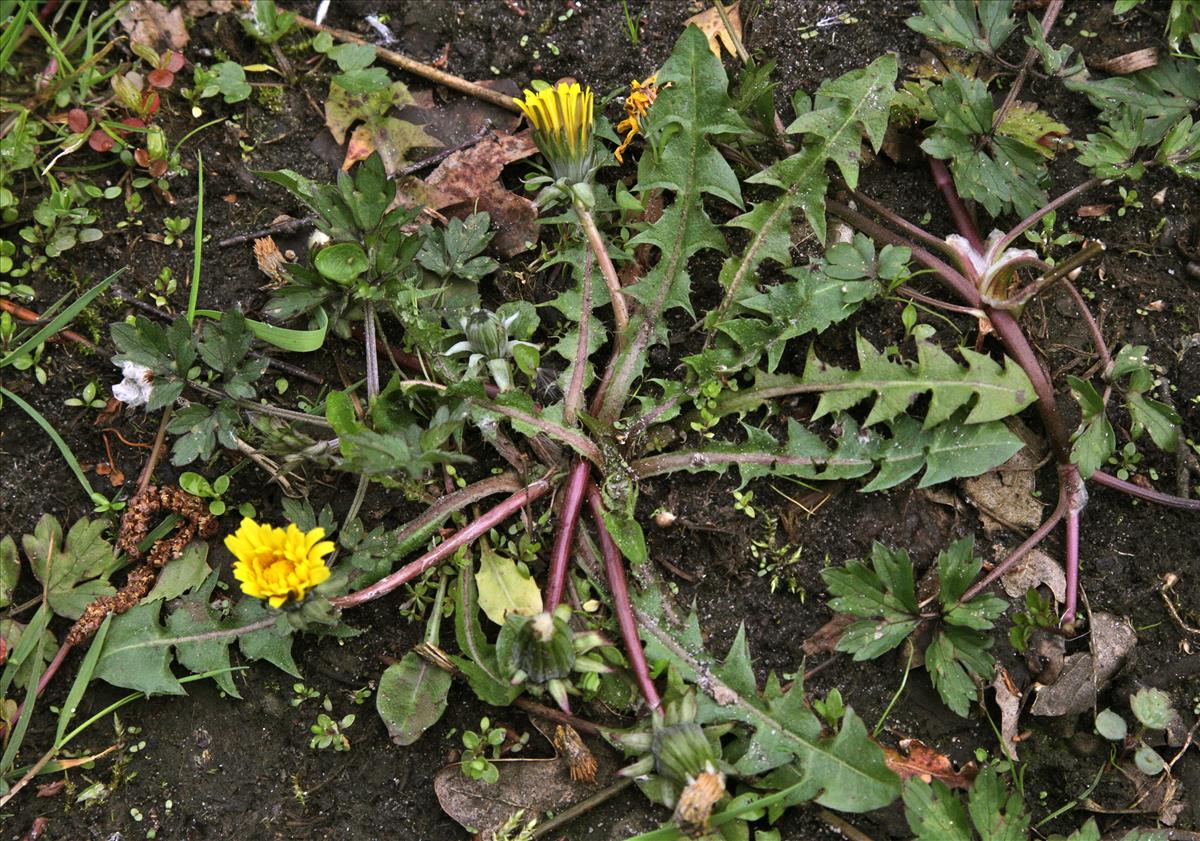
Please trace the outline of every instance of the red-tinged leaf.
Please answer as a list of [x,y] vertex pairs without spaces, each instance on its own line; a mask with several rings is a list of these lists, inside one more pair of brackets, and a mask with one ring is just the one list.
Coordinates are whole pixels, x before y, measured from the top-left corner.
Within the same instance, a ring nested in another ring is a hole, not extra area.
[[160,178],[164,176],[168,169],[168,162],[164,159],[156,159],[150,163],[150,164],[147,168],[150,175],[155,178]]
[[185,65],[185,59],[181,53],[174,51],[167,51],[164,68],[173,73],[178,73]]
[[67,115],[67,124],[70,130],[74,133],[83,133],[90,123],[90,120],[86,112],[80,108],[71,108]]
[[97,152],[104,153],[110,151],[114,147],[115,142],[111,136],[100,129],[93,131],[89,138],[88,144],[91,149]]
[[143,168],[148,168],[150,164],[149,152],[144,148],[139,148],[134,151],[133,155],[136,163]]
[[148,74],[148,81],[151,86],[161,89],[169,89],[172,85],[174,81],[174,73],[169,70],[163,69],[155,69]]
[[978,770],[976,765],[973,761],[964,765],[960,770],[956,770],[952,761],[917,739],[902,739],[899,750],[884,746],[885,761],[889,769],[905,780],[915,777],[928,784],[933,779],[939,780],[951,788],[970,789]]
[[153,91],[147,91],[143,96],[142,112],[147,116],[152,116],[159,110],[160,104],[160,98],[157,92]]

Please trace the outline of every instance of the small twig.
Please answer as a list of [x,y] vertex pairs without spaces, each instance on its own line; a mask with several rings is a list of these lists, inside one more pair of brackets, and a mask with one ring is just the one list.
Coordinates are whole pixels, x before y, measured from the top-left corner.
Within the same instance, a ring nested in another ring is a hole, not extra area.
[[374,47],[377,57],[404,70],[449,88],[475,97],[501,108],[517,113],[521,113],[513,98],[493,90],[445,72],[401,54],[375,45],[354,33],[322,25],[302,16],[297,16],[296,21],[302,26],[312,31],[325,32],[339,40]]
[[246,233],[227,238],[218,242],[218,247],[226,247],[241,244],[272,235],[291,233],[312,225],[318,220],[316,216],[307,216],[301,218],[293,219],[275,224]]
[[866,834],[835,814],[825,809],[822,809],[817,812],[819,818],[836,831],[851,841],[872,841],[871,837]]
[[[1020,310],[1034,297],[1050,288],[1055,284],[1069,278],[1071,274],[1095,257],[1106,250],[1106,246],[1100,241],[1092,241],[1077,253],[1061,263],[1047,270],[1041,277],[1002,302],[989,302],[993,305],[1012,310]],[[1087,312],[1086,318],[1091,318],[1085,305],[1081,310],[1081,315]],[[1038,260],[1038,266],[1045,266]]]
[[599,725],[570,713],[538,703],[525,696],[519,696],[512,704],[532,715],[551,720],[557,723],[569,725],[577,731],[599,736],[603,735],[606,729]]
[[[44,323],[39,314],[7,299],[0,298],[0,310],[8,312],[22,322],[39,325]],[[54,334],[94,350],[97,348],[95,344],[77,332],[67,329],[63,329]]]
[[555,817],[537,826],[532,833],[532,838],[540,838],[563,828],[576,819],[619,794],[634,783],[632,778],[622,778],[617,782],[555,815]]
[[620,344],[629,320],[629,314],[619,278],[607,250],[607,247],[591,213],[581,202],[575,201],[574,208],[605,281],[613,309],[617,340]]
[[154,470],[161,456],[163,449],[168,426],[172,417],[174,406],[170,405],[164,408],[160,421],[160,424],[145,465],[139,479],[136,494],[143,494],[150,484]]
[[493,121],[489,118],[484,120],[480,129],[473,135],[455,146],[445,148],[426,158],[407,165],[398,170],[399,175],[410,175],[436,164],[453,154],[481,142],[491,131]]

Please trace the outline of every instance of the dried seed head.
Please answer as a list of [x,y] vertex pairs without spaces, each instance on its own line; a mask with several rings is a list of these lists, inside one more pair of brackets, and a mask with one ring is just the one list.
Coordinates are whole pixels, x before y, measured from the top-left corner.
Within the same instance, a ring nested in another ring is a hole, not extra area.
[[286,259],[271,236],[254,240],[254,253],[259,270],[269,277],[274,284],[283,284],[287,282],[288,278],[285,267]]

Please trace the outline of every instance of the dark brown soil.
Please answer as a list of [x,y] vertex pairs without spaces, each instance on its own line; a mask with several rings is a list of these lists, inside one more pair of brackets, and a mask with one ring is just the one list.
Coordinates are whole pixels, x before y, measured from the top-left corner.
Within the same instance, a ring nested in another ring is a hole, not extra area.
[[[438,808],[431,781],[483,715],[533,733],[520,711],[487,709],[457,686],[444,719],[411,748],[393,746],[370,701],[355,708],[350,694],[375,682],[388,658],[399,657],[420,638],[420,629],[399,619],[396,594],[348,615],[359,635],[344,640],[298,637],[295,652],[306,685],[332,698],[337,715],[357,712],[349,754],[310,750],[307,743],[317,701],[291,707],[293,678],[262,664],[235,675],[245,701],[224,698],[210,682],[189,684],[189,698],[156,698],[123,708],[120,758],[68,773],[64,792],[44,799],[22,794],[4,817],[4,837],[18,838],[42,815],[50,821],[43,838],[72,839],[199,838],[323,839],[397,837],[434,841],[468,836]],[[873,539],[908,547],[922,569],[953,539],[971,533],[990,552],[975,510],[958,502],[952,487],[935,496],[906,485],[886,495],[864,495],[848,484],[810,516],[787,500],[805,489],[766,480],[751,486],[762,513],[754,522],[733,508],[731,479],[683,477],[644,483],[639,512],[645,524],[660,505],[678,515],[676,526],[649,529],[650,551],[696,580],[673,577],[681,605],[694,600],[711,647],[723,653],[744,621],[761,671],[802,672],[802,641],[830,618],[819,570],[866,554]],[[388,12],[402,52],[429,62],[449,44],[447,70],[467,78],[553,79],[571,74],[607,94],[649,74],[665,59],[694,3],[629,1],[630,13],[642,21],[640,42],[631,46],[619,3],[387,1],[333,3],[329,24],[362,31],[361,14]],[[1139,635],[1135,662],[1118,678],[1106,701],[1144,685],[1167,689],[1189,725],[1200,696],[1200,662],[1180,649],[1181,638],[1157,594],[1160,574],[1178,572],[1183,604],[1200,605],[1200,546],[1196,518],[1095,489],[1083,517],[1083,583],[1091,609],[1129,616]],[[1192,438],[1200,427],[1200,351],[1184,343],[1200,329],[1200,289],[1174,248],[1146,245],[1161,216],[1178,229],[1200,218],[1200,199],[1177,181],[1153,175],[1136,187],[1146,207],[1111,222],[1071,218],[1073,230],[1105,239],[1110,250],[1082,277],[1111,344],[1148,343]],[[256,311],[266,299],[249,247],[219,248],[216,241],[266,224],[280,212],[300,213],[295,203],[248,171],[290,167],[324,180],[333,172],[309,147],[323,127],[306,94],[321,102],[327,86],[322,74],[283,89],[284,109],[276,114],[251,98],[240,122],[254,148],[244,159],[235,134],[215,125],[184,147],[189,167],[203,151],[207,179],[202,306]],[[790,95],[895,50],[903,63],[916,61],[924,42],[902,24],[916,3],[887,0],[748,1],[747,41],[752,51],[777,59],[778,102],[786,117]],[[98,246],[79,248],[34,281],[40,306],[128,264],[121,286],[130,291],[149,286],[165,264],[181,279],[190,273],[190,252],[148,241],[138,233],[162,231],[161,217],[195,214],[194,177],[172,183],[177,207],[149,203],[141,230],[116,231],[114,209]],[[0,533],[22,535],[47,511],[70,523],[92,509],[49,440],[24,414],[6,405],[0,444]],[[20,393],[53,422],[85,465],[104,461],[103,443],[88,412],[62,406],[92,378],[104,388],[113,378],[106,324],[127,312],[114,298],[90,312],[83,326],[102,347],[94,354],[69,345],[52,346],[48,386],[6,373],[4,386]],[[1092,731],[1086,714],[1077,722],[1022,720],[1032,731],[1023,746],[1025,799],[1038,820],[1082,794],[1108,755],[1067,751],[1071,733]],[[1001,751],[986,718],[958,719],[941,704],[922,670],[914,672],[886,724],[884,741],[916,736],[960,762]],[[809,681],[819,696],[836,686],[870,725],[883,714],[900,680],[903,663],[888,657],[861,665],[844,658]],[[1105,3],[1067,2],[1074,22],[1059,29],[1087,56],[1157,42],[1161,25],[1147,14],[1117,29]],[[914,220],[931,213],[931,230],[951,230],[926,170],[882,162],[864,171],[863,189]],[[1066,302],[1054,298],[1027,315],[1055,376],[1086,371],[1092,364],[1087,333]],[[666,816],[630,790],[565,831],[563,837],[614,841],[657,826]],[[780,520],[779,539],[803,547],[793,592],[759,575],[749,550],[767,514]],[[263,60],[233,21],[215,15],[195,22],[188,57],[219,48],[245,64]],[[1089,106],[1052,83],[1034,80],[1025,93],[1076,128],[1094,116]],[[877,303],[855,325],[878,343],[899,339],[899,303]],[[364,506],[368,521],[394,526],[414,512],[398,492],[375,491]],[[280,494],[246,469],[229,498],[253,502],[260,512],[279,511]],[[1178,825],[1200,826],[1200,759],[1193,750],[1176,767],[1191,803]],[[850,820],[876,839],[908,837],[901,810],[898,806]],[[784,839],[840,838],[811,811],[797,809],[780,824]],[[315,475],[311,500],[345,511],[353,478]],[[134,412],[117,421],[129,440],[150,442],[158,420]],[[1138,470],[1157,469],[1162,489],[1174,491],[1175,460],[1151,450]],[[100,751],[115,739],[111,719],[99,723],[74,747]],[[184,106],[168,99],[167,136],[179,138],[193,126]],[[110,798],[98,805],[75,804],[77,794],[95,780],[114,783]],[[97,684],[87,694],[81,716],[100,709],[125,693]],[[822,352],[846,355],[853,329],[846,326],[821,337]],[[146,452],[118,445],[115,458],[132,483]],[[1054,167],[1056,192],[1082,180],[1082,169],[1065,160]],[[46,746],[53,737],[53,719],[38,716],[25,744]],[[844,13],[858,21],[820,28],[816,38],[800,40],[799,30]],[[999,638],[996,651],[1016,677],[1026,674],[1010,646]],[[1064,831],[1082,824],[1081,812],[1069,812],[1038,831]],[[337,383],[331,360],[292,359]],[[696,287],[716,289],[711,261],[692,273]],[[1115,186],[1096,189],[1089,203],[1119,202]],[[1054,497],[1053,465],[1038,476],[1043,496]],[[61,703],[70,680],[59,677],[47,698]],[[339,345],[352,371],[361,367],[357,349]],[[287,398],[318,389],[293,378]],[[229,555],[214,540],[213,561],[225,565]],[[187,298],[183,282],[172,303],[180,309]],[[167,464],[157,475],[170,482],[177,472]],[[1127,818],[1112,817],[1105,826],[1133,826]],[[532,752],[550,755],[534,734]],[[1161,208],[1149,200],[1166,188]],[[72,675],[78,654],[63,669]]]

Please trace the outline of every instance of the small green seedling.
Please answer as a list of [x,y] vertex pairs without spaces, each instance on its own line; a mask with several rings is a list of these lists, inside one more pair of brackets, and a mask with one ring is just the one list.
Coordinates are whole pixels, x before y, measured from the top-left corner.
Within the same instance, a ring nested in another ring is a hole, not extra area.
[[1158,775],[1167,767],[1160,754],[1142,740],[1147,731],[1165,729],[1175,715],[1168,695],[1159,689],[1144,688],[1137,691],[1130,699],[1130,707],[1138,724],[1137,729],[1131,734],[1125,718],[1109,709],[1102,710],[1096,717],[1095,729],[1098,734],[1117,744],[1118,748],[1135,748],[1133,758],[1135,766],[1143,773],[1149,776]]
[[504,727],[492,727],[489,718],[483,717],[480,721],[480,732],[467,730],[462,734],[464,749],[461,761],[462,774],[470,779],[481,780],[488,784],[494,784],[498,779],[498,770],[491,760],[499,759],[506,736]]

